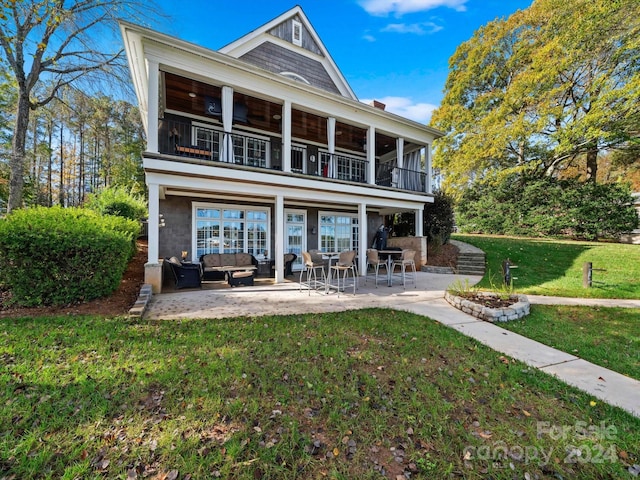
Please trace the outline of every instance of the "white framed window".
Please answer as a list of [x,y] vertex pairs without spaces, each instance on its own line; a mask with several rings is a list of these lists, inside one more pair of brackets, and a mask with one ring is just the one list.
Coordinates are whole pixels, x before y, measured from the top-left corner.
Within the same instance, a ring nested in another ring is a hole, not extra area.
[[363,158],[344,155],[340,153],[336,153],[332,155],[327,151],[319,151],[321,174],[325,177],[364,183],[366,179],[367,160]]
[[359,243],[359,227],[357,214],[330,212],[321,212],[319,214],[319,249],[328,252],[338,252],[346,250],[353,250],[358,251]]
[[191,144],[208,151],[212,152],[212,159],[215,161],[219,161],[221,135],[220,131],[213,129],[209,126],[195,123],[192,123],[192,140]]
[[291,171],[295,173],[306,173],[306,165],[307,151],[306,146],[297,144],[292,144],[291,149]]
[[293,44],[298,46],[302,46],[302,23],[296,20],[292,20],[292,42]]
[[270,142],[268,138],[255,136],[248,136],[232,133],[232,138],[234,157],[234,162],[238,164],[266,168],[269,166],[269,160]]
[[194,202],[192,206],[193,244],[192,248],[195,253],[195,259],[206,253],[239,253],[246,252],[256,256],[262,255],[266,251],[270,251],[270,208],[231,205],[225,204],[213,204]]

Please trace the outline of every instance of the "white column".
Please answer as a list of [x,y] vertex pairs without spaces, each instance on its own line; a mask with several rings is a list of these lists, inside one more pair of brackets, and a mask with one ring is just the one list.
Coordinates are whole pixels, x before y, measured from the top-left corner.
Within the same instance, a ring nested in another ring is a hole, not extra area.
[[367,207],[367,203],[358,203],[358,218],[359,234],[360,238],[358,252],[358,270],[361,276],[366,274],[366,251],[368,247],[368,236]]
[[424,170],[426,178],[425,185],[427,193],[433,193],[432,176],[433,175],[431,157],[431,145],[427,144],[424,149],[425,153],[425,159]]
[[419,209],[415,210],[415,236],[418,237],[422,237],[423,235],[423,221],[424,207],[423,209]]
[[222,120],[223,122],[223,142],[221,150],[220,160],[223,162],[234,163],[233,144],[232,145],[231,133],[233,126],[233,88],[228,86],[223,86],[221,93]]
[[284,197],[281,195],[277,195],[274,210],[275,242],[274,250],[275,254],[275,283],[281,283],[285,281],[284,270],[284,244],[285,228],[284,205]]
[[336,126],[336,119],[333,117],[328,117],[327,122],[327,142],[329,154],[329,163],[327,171],[327,177],[332,178],[337,178],[337,165],[335,157],[335,148]]
[[285,172],[291,172],[291,148],[292,126],[291,128],[292,120],[292,105],[290,100],[285,100],[282,109],[282,143],[283,141],[282,150],[282,170]]
[[327,120],[327,139],[328,149],[330,154],[335,154],[335,135],[336,119],[333,117],[329,117]]
[[159,65],[157,61],[148,59],[147,62],[148,75],[147,122],[147,152],[158,153],[158,131],[159,109]]
[[400,137],[396,139],[397,162],[397,167],[400,168],[404,168],[403,164],[404,162],[404,138]]
[[148,211],[149,215],[148,220],[148,263],[153,264],[158,263],[159,257],[159,184],[148,184]]
[[375,127],[370,126],[367,132],[367,138],[366,142],[367,148],[368,174],[367,182],[370,184],[375,184],[376,175],[375,154],[375,140],[376,134]]

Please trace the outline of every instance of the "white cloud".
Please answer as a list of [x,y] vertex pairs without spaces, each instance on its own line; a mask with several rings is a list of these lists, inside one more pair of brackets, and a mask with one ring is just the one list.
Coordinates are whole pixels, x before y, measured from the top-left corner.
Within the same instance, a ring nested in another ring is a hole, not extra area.
[[423,23],[405,24],[390,24],[385,27],[381,30],[382,32],[405,33],[421,35],[432,34],[437,32],[443,29],[443,27],[432,22],[421,22]]
[[376,40],[376,39],[373,35],[369,34],[364,34],[363,37],[364,40],[371,42],[375,42]]
[[[421,123],[427,124],[431,118],[432,112],[439,106],[427,103],[414,103],[410,98],[404,97],[399,97],[390,96],[382,98],[377,98],[378,101],[386,105],[385,110]],[[361,101],[367,104],[371,104],[374,100],[362,99]]]
[[404,14],[431,10],[440,7],[444,7],[453,9],[457,11],[465,11],[467,0],[360,0],[359,3],[370,15],[383,16],[390,14],[395,14],[399,16]]

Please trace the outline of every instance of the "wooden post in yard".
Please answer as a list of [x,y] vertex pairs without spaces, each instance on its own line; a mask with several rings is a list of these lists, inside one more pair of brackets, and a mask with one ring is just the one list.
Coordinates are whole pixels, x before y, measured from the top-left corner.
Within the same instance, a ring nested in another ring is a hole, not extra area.
[[586,288],[590,288],[592,285],[592,263],[590,262],[585,262],[583,265],[583,287]]

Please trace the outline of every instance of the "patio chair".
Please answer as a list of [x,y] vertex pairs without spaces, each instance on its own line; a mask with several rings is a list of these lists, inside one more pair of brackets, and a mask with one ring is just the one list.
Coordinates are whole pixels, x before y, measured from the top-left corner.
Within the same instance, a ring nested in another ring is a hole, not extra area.
[[346,282],[347,274],[351,272],[353,279],[353,292],[354,296],[357,286],[357,272],[355,262],[356,251],[346,251],[340,253],[338,260],[334,265],[331,265],[331,269],[329,277],[329,284],[331,282],[334,272],[337,280],[337,290],[339,295],[341,288],[341,283],[340,278],[342,273],[342,289],[346,290]]
[[367,262],[365,278],[365,285],[367,281],[368,272],[370,267],[372,268],[375,274],[375,285],[377,289],[378,283],[378,279],[379,271],[380,267],[384,267],[387,278],[389,274],[389,267],[386,261],[380,259],[379,255],[378,250],[374,249],[367,249]]
[[[311,285],[313,280],[313,288],[316,289],[321,285],[326,285],[326,278],[325,265],[323,262],[319,263],[313,261],[310,252],[302,252],[303,268],[300,272],[299,284],[300,286],[300,291],[302,291],[303,281],[303,276],[306,272],[306,281],[304,284],[307,288],[310,296]],[[318,273],[319,269],[323,279],[320,283],[317,277]]]
[[317,264],[322,264],[327,272],[329,271],[329,268],[331,260],[324,255],[322,251],[315,249],[311,249],[313,250],[309,250],[309,253],[313,262]]
[[289,252],[284,255],[284,259],[285,271],[284,275],[287,276],[293,275],[292,266],[296,259],[297,259],[297,255],[295,253]]
[[176,289],[187,288],[201,288],[201,269],[199,263],[191,264],[193,263],[182,263],[176,256],[168,258],[165,258],[165,262],[167,263],[173,275]]
[[396,267],[400,267],[400,272],[396,275],[400,275],[401,275],[402,279],[403,286],[406,290],[407,270],[410,266],[411,270],[411,279],[414,284],[414,288],[417,288],[416,281],[416,270],[414,258],[417,251],[413,250],[406,249],[403,250],[399,259],[393,260],[391,268],[392,276],[397,274],[395,273]]

